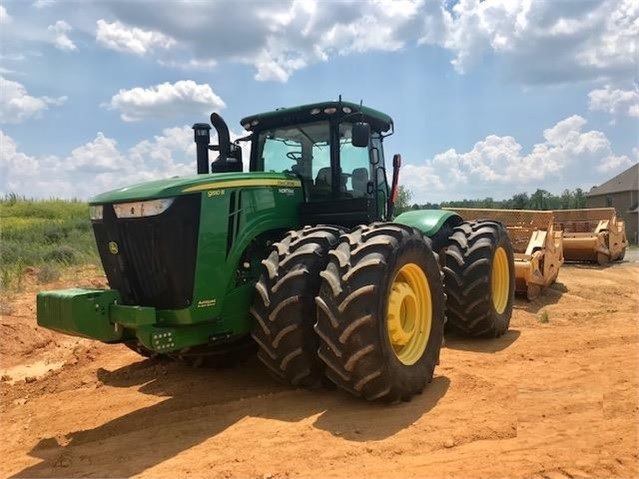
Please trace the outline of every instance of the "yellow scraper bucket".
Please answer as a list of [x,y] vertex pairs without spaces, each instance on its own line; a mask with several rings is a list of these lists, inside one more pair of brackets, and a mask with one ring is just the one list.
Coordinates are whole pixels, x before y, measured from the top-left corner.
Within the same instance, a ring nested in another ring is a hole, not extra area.
[[564,253],[566,261],[596,262],[600,264],[622,259],[625,254],[625,250],[628,245],[624,222],[618,219],[614,208],[593,208],[589,209],[558,210],[554,211],[555,219],[555,228],[564,232]]
[[542,289],[550,285],[556,280],[560,267],[563,263],[563,237],[561,231],[555,231],[553,224],[553,213],[548,211],[491,209],[453,208],[465,220],[491,220],[501,222],[507,229],[514,251],[516,282],[516,291],[527,295],[528,299],[533,299],[538,296]]

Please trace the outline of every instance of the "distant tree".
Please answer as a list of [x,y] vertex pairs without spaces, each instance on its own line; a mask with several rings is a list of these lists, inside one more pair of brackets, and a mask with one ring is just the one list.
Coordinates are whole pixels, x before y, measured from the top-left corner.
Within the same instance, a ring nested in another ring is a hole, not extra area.
[[441,209],[441,208],[440,204],[427,202],[428,203],[422,204],[420,205],[420,209]]
[[530,208],[536,210],[545,210],[549,209],[548,201],[551,195],[547,190],[541,189],[537,189],[530,197]]
[[522,210],[530,208],[530,201],[529,197],[527,193],[517,193],[512,198],[512,208]]
[[548,197],[546,199],[546,209],[551,210],[557,210],[561,208],[561,197],[549,193]]
[[581,188],[577,188],[574,193],[573,195],[574,199],[573,208],[585,208],[586,206],[586,197],[582,189]]
[[571,208],[573,203],[574,203],[574,195],[570,190],[566,189],[562,192],[560,200],[560,208],[563,209],[569,209]]
[[484,199],[479,201],[477,207],[491,209],[500,206],[495,204],[495,202],[492,197],[487,197]]
[[395,205],[395,215],[401,214],[401,213],[410,209],[411,207],[412,191],[400,184],[398,191],[397,199]]

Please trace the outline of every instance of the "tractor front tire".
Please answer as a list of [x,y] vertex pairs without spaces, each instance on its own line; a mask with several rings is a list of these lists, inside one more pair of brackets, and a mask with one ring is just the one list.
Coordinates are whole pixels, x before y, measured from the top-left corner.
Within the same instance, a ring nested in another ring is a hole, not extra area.
[[329,253],[330,260],[322,275],[322,282],[317,300],[317,322],[314,328],[320,338],[319,357],[326,365],[326,376],[339,387],[357,396],[392,403],[402,400],[407,401],[417,394],[432,380],[434,369],[438,363],[443,336],[445,296],[437,258],[431,248],[431,241],[414,228],[394,223],[375,223],[368,226],[361,226],[341,236],[338,246]]
[[274,244],[273,249],[263,263],[263,271],[256,285],[255,299],[250,311],[255,323],[252,335],[258,346],[258,357],[276,379],[284,383],[311,389],[321,387],[324,377],[323,366],[317,357],[318,341],[313,329],[316,314],[314,300],[320,286],[320,273],[328,263],[328,252],[337,242],[342,230],[332,226],[316,226],[290,232],[279,242]]
[[446,252],[444,275],[448,324],[452,329],[465,335],[475,337],[497,337],[502,335],[508,330],[513,308],[515,288],[515,277],[513,249],[505,227],[500,223],[492,221],[463,222],[455,228]]

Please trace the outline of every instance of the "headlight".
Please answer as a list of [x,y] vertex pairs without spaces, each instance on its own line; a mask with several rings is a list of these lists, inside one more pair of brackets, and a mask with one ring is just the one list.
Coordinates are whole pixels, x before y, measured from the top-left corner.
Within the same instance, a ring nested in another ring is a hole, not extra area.
[[161,214],[170,207],[174,200],[173,198],[169,198],[165,199],[161,199],[146,201],[114,204],[113,207],[118,218],[134,218],[154,216]]
[[101,205],[90,205],[89,210],[89,215],[91,220],[102,220],[103,218],[103,206]]

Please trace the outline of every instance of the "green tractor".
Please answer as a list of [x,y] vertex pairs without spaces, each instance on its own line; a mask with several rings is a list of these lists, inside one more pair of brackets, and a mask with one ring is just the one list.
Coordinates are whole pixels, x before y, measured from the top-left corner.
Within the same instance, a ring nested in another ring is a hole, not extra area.
[[[383,140],[393,132],[393,119],[380,111],[340,100],[269,111],[244,118],[240,124],[251,134],[232,143],[223,118],[213,112],[210,122],[217,131],[218,145],[210,145],[210,125],[194,124],[198,175],[142,183],[99,195],[90,201],[90,214],[99,253],[111,289],[72,289],[42,292],[37,297],[37,324],[64,333],[111,343],[123,343],[145,356],[160,355],[183,359],[195,365],[205,362],[228,363],[247,357],[253,350],[275,378],[294,386],[312,388],[331,383],[364,399],[391,402],[409,400],[430,382],[439,359],[445,325],[469,336],[500,337],[509,327],[515,289],[513,251],[504,227],[495,221],[466,222],[452,211],[422,210],[393,215],[401,163],[399,154],[392,159],[392,182],[388,181]],[[248,172],[243,172],[242,141],[252,144]],[[217,160],[210,162],[209,151],[217,151]]]

